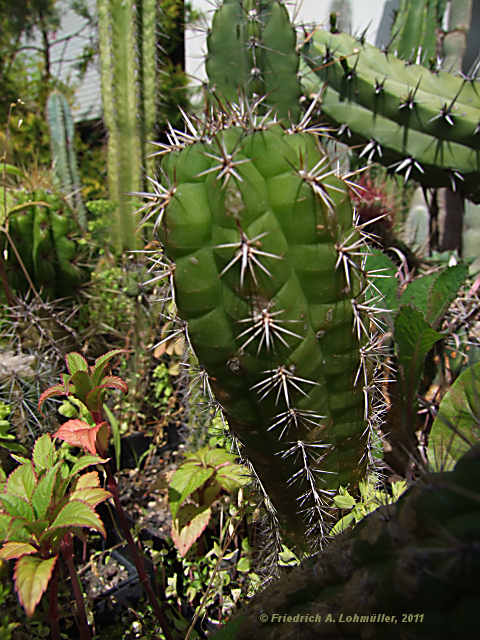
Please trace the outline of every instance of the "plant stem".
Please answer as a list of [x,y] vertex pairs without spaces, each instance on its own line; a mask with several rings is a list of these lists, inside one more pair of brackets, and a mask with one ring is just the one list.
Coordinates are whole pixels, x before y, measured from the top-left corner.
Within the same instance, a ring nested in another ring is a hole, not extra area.
[[54,572],[49,587],[49,618],[51,629],[52,640],[60,640],[59,618],[58,607],[58,588],[59,566],[58,560],[55,565]]
[[118,486],[112,470],[111,466],[108,462],[103,465],[107,476],[107,488],[112,495],[116,509],[119,524],[129,548],[130,553],[138,573],[139,578],[145,591],[148,596],[156,617],[167,640],[173,640],[168,629],[168,624],[159,603],[158,599],[153,590],[151,582],[145,568],[144,560],[138,548],[133,539],[128,523],[126,515],[120,501],[118,491]]
[[80,633],[80,640],[92,640],[92,638],[88,624],[84,604],[83,597],[78,576],[74,565],[73,556],[73,552],[72,535],[67,532],[61,542],[61,549],[62,555],[71,577],[72,587],[76,603],[78,619],[78,625]]

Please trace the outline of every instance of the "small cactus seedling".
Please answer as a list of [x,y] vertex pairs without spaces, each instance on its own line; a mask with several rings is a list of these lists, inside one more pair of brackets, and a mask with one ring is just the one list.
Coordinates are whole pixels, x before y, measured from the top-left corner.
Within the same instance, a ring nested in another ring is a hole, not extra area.
[[151,180],[156,189],[147,199],[145,220],[154,215],[165,253],[157,259],[158,277],[171,283],[180,321],[178,333],[188,329],[188,340],[197,355],[205,387],[222,411],[281,521],[303,547],[305,530],[319,540],[325,532],[323,521],[333,490],[361,479],[369,460],[369,433],[379,398],[372,381],[375,363],[371,341],[375,327],[374,304],[366,305],[364,294],[370,283],[362,266],[366,250],[361,230],[353,226],[349,186],[329,166],[328,158],[317,141],[323,130],[309,126],[309,114],[298,124],[289,128],[256,115],[251,104],[241,104],[229,114],[222,113],[210,123],[187,121],[187,133],[176,133],[173,148],[164,150],[162,183]]
[[480,109],[478,82],[466,77],[458,77],[443,71],[435,73],[420,65],[410,65],[364,42],[345,34],[335,34],[317,30],[306,40],[303,50],[305,61],[312,71],[305,77],[309,94],[320,96],[322,112],[327,119],[339,127],[337,135],[349,145],[357,145],[360,157],[383,164],[393,172],[414,178],[426,187],[446,186],[458,191],[475,202],[480,202],[479,180],[480,176]]

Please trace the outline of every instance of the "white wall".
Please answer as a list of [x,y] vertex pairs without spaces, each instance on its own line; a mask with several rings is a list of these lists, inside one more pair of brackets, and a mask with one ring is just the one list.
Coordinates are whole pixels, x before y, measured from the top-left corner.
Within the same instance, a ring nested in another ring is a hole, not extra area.
[[[216,7],[220,4],[220,0],[191,0],[192,7],[204,13],[204,20],[193,29],[189,29],[186,34],[186,71],[194,81],[200,82],[205,80],[206,76],[203,62],[206,52],[206,33]],[[359,33],[368,27],[367,38],[370,42],[374,43],[377,31],[382,15],[385,0],[352,0],[352,33]],[[295,24],[305,24],[310,25],[314,23],[328,27],[331,0],[286,0],[286,5]]]

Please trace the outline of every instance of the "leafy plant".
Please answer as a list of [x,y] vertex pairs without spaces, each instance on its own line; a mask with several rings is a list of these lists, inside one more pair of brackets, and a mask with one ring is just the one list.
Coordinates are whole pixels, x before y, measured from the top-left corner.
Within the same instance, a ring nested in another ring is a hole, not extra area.
[[16,441],[16,437],[12,433],[8,433],[11,427],[8,417],[11,412],[11,408],[4,402],[0,401],[0,446],[10,452],[16,453],[24,455],[26,451],[25,447]]
[[219,496],[222,491],[231,492],[243,486],[249,482],[248,472],[245,468],[235,462],[235,456],[222,449],[205,447],[197,451],[186,455],[186,460],[176,471],[169,484],[169,500],[172,517],[172,540],[183,557],[205,529],[211,517],[211,505]]
[[[55,573],[58,569],[58,559],[62,555],[69,570],[80,619],[81,638],[89,637],[84,608],[73,563],[72,537],[76,535],[82,537],[82,528],[93,529],[106,536],[104,526],[95,509],[102,502],[110,498],[111,494],[101,487],[98,472],[94,471],[79,475],[85,468],[106,462],[97,455],[86,455],[68,459],[66,451],[56,449],[49,434],[44,434],[35,443],[31,459],[14,456],[21,464],[5,479],[0,497],[0,539],[2,543],[0,558],[4,560],[16,559],[14,578],[16,592],[28,616],[32,615],[37,605],[52,579],[56,590]],[[54,636],[58,638],[58,613],[54,604],[55,597],[51,602],[52,628]]]

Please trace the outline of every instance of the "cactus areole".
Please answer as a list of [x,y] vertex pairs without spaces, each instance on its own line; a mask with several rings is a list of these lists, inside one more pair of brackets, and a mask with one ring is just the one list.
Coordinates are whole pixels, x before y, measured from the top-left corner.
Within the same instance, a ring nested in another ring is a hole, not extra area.
[[164,249],[160,278],[168,274],[173,286],[176,307],[197,357],[211,401],[219,404],[255,473],[284,530],[304,540],[307,533],[320,540],[325,531],[324,517],[332,490],[361,478],[368,462],[369,425],[373,425],[368,390],[375,365],[371,365],[372,341],[370,317],[366,317],[365,293],[369,281],[361,266],[365,252],[362,231],[354,227],[348,184],[333,172],[318,140],[321,129],[300,125],[287,129],[274,122],[258,121],[247,106],[225,119],[225,113],[198,133],[189,119],[187,134],[174,133],[174,146],[163,151],[164,184],[153,181],[157,193],[149,194],[149,215],[157,214],[157,226]]

